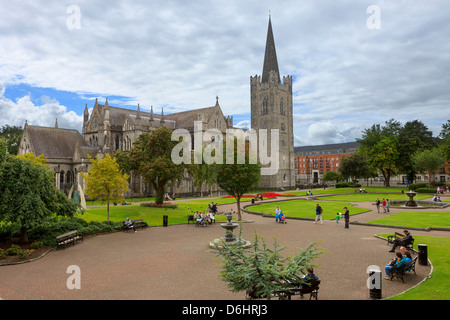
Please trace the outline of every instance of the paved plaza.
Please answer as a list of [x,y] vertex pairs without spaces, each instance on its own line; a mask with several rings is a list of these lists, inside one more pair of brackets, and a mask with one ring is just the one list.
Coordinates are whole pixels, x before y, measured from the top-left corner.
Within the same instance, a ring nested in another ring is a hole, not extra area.
[[[175,225],[166,227],[152,227],[136,232],[119,232],[85,237],[84,242],[63,250],[53,250],[38,260],[18,265],[0,266],[0,298],[7,300],[57,299],[98,300],[104,299],[169,300],[233,300],[246,299],[243,292],[233,293],[219,277],[221,261],[208,246],[209,242],[224,235],[224,229],[217,223],[204,228],[197,228],[192,224]],[[335,221],[326,221],[321,225],[305,220],[288,220],[288,224],[276,224],[275,219],[244,213],[242,218],[254,221],[243,225],[243,238],[252,241],[256,232],[270,243],[274,238],[285,247],[284,254],[291,254],[313,242],[326,250],[315,262],[320,266],[314,270],[321,280],[319,300],[369,300],[369,290],[366,285],[368,266],[379,266],[384,271],[384,267],[394,256],[386,242],[374,236],[378,233],[392,233],[400,229],[351,224],[349,229],[344,229],[342,222],[338,227]],[[432,266],[422,266],[416,263],[416,274],[405,275],[405,284],[400,280],[382,280],[382,294],[384,298],[396,295],[417,285],[430,274]],[[81,289],[68,289],[67,282],[68,277],[67,268],[72,265],[80,266],[81,274]],[[356,205],[373,210],[351,217],[351,221],[366,222],[381,216],[372,203],[359,203]],[[423,235],[448,237],[448,232],[426,231],[410,231],[414,235]],[[235,205],[224,205],[219,208],[223,213],[229,209],[236,209]]]

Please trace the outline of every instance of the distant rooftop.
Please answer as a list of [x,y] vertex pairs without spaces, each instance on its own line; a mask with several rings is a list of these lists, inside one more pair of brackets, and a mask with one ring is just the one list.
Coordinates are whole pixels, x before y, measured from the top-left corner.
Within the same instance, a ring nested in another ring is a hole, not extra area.
[[326,144],[322,145],[306,146],[295,147],[293,152],[297,155],[301,155],[324,154],[343,153],[354,152],[359,148],[360,144],[357,142],[346,142],[348,143]]

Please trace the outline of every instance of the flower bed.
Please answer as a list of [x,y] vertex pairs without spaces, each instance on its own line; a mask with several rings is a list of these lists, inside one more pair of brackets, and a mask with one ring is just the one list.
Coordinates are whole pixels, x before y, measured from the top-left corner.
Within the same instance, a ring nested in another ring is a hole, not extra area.
[[141,203],[141,206],[145,207],[149,207],[166,208],[170,208],[174,209],[178,207],[178,204],[173,202],[165,202],[161,204],[157,204],[154,202],[144,202],[146,203]]

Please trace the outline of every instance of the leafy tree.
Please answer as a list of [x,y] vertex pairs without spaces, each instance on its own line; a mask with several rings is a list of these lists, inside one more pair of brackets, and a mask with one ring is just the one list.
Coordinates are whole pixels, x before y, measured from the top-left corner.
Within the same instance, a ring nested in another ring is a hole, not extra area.
[[416,152],[413,156],[413,163],[416,170],[421,173],[429,173],[429,181],[430,181],[429,185],[431,188],[434,183],[434,177],[436,172],[445,165],[445,159],[440,149],[436,147],[430,150],[420,151]]
[[249,145],[246,143],[244,159],[245,159],[245,163],[239,165],[237,159],[238,155],[237,148],[237,140],[235,137],[234,150],[234,160],[232,164],[226,164],[226,143],[224,143],[224,159],[222,164],[217,164],[217,182],[220,188],[221,188],[235,198],[237,202],[238,214],[238,221],[242,220],[241,215],[240,201],[241,197],[255,186],[259,181],[261,177],[261,167],[260,163],[252,164],[249,163]]
[[385,122],[385,126],[381,127],[380,125],[373,125],[370,129],[366,129],[363,133],[362,138],[356,140],[361,144],[360,152],[366,155],[370,167],[381,172],[384,178],[386,186],[390,186],[390,177],[398,172],[397,168],[399,156],[398,149],[398,135],[400,134],[402,126],[400,122],[391,119]]
[[339,172],[335,171],[328,171],[323,175],[322,180],[326,182],[329,181],[334,181],[337,183],[341,180],[343,180],[343,178],[341,174]]
[[18,150],[21,138],[22,138],[23,131],[22,127],[5,125],[0,130],[0,137],[4,137],[6,145],[8,154],[15,155],[18,153]]
[[2,137],[0,137],[0,163],[6,160],[7,156],[8,156],[6,143],[4,138]]
[[397,162],[397,167],[399,171],[407,175],[408,179],[411,181],[415,180],[416,173],[412,161],[412,156],[416,151],[429,149],[436,146],[436,142],[431,131],[421,121],[416,120],[405,123],[398,136],[397,149],[399,156]]
[[127,151],[116,150],[114,157],[122,173],[125,173],[129,175],[131,174],[132,168],[130,161],[130,153],[131,152]]
[[54,172],[39,160],[34,160],[23,157],[9,157],[0,164],[0,220],[7,222],[18,223],[21,229],[20,243],[28,242],[28,237],[27,233],[30,228],[44,221],[55,214],[66,216],[73,216],[76,212],[78,205],[72,200],[67,198],[61,191],[56,189],[54,181]]
[[306,249],[300,249],[298,254],[291,256],[283,257],[280,252],[286,248],[281,247],[275,239],[273,244],[273,248],[269,248],[263,239],[255,234],[251,249],[245,249],[241,243],[234,246],[230,246],[225,242],[219,246],[215,245],[218,253],[223,259],[223,266],[220,274],[223,281],[227,282],[232,292],[238,292],[247,291],[251,299],[264,298],[270,299],[271,295],[294,284],[301,284],[305,282],[301,279],[306,273],[306,269],[314,267],[312,260],[318,257],[323,251],[316,249],[314,244],[310,244]]
[[146,182],[151,183],[155,191],[155,202],[161,205],[164,201],[165,186],[170,181],[181,181],[184,175],[185,164],[175,164],[171,158],[171,153],[177,142],[171,140],[171,131],[164,126],[154,130],[150,133],[145,133],[141,134],[134,144],[130,154],[130,160],[131,168],[140,174]]
[[[198,187],[199,187],[201,192],[201,196],[203,196],[203,191],[202,187],[205,182],[209,189],[217,182],[217,178],[218,168],[216,163],[212,163],[210,164],[206,163],[204,158],[202,156],[202,163],[198,164],[193,161],[187,167],[189,173],[193,178],[193,184]],[[195,156],[192,157],[195,158]],[[195,150],[194,153],[195,155]]]
[[124,202],[124,194],[128,189],[128,182],[127,184],[128,175],[121,172],[117,163],[109,154],[106,154],[102,159],[94,158],[90,159],[92,167],[86,175],[83,171],[81,174],[85,180],[86,184],[85,194],[92,199],[98,199],[107,203],[107,221],[110,222],[109,206],[111,202]]
[[367,159],[365,155],[361,153],[355,153],[351,155],[342,158],[340,163],[339,172],[343,178],[350,178],[353,183],[359,178],[367,178],[372,175],[372,171],[369,167]]
[[443,124],[441,132],[439,136],[440,140],[441,138],[440,144],[440,148],[447,162],[450,163],[450,120],[447,120],[447,123]]

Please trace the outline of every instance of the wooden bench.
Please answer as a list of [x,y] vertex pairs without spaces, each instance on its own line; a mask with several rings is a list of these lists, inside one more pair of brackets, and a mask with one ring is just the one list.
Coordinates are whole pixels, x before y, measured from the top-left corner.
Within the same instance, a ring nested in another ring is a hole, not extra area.
[[404,284],[404,280],[403,278],[406,273],[413,271],[415,275],[416,274],[415,269],[415,265],[417,260],[417,256],[410,261],[404,264],[399,268],[393,268],[391,273],[391,277],[390,280],[392,281],[394,277],[398,279],[401,279]]
[[[395,232],[394,235],[391,235],[387,236],[387,243],[388,245],[392,245],[394,240],[397,239],[403,239],[405,235],[400,233]],[[414,238],[412,238],[411,243],[405,246],[407,249],[412,251],[413,250]]]
[[[148,227],[148,224],[141,219],[138,219],[134,220],[130,220],[134,225],[134,227],[135,229],[140,228],[144,228]],[[123,221],[122,231],[127,231],[133,228],[131,228],[126,225],[125,221]]]
[[277,291],[277,295],[279,296],[280,300],[285,299],[291,300],[292,295],[303,295],[308,294],[310,295],[309,300],[313,299],[318,300],[318,293],[320,282],[320,280],[313,280],[307,282],[300,285],[295,285],[291,288],[289,288],[282,290]]
[[67,245],[72,244],[73,246],[76,242],[83,241],[83,235],[79,234],[77,230],[76,230],[57,236],[56,237],[57,245],[57,249],[61,248],[65,249]]

